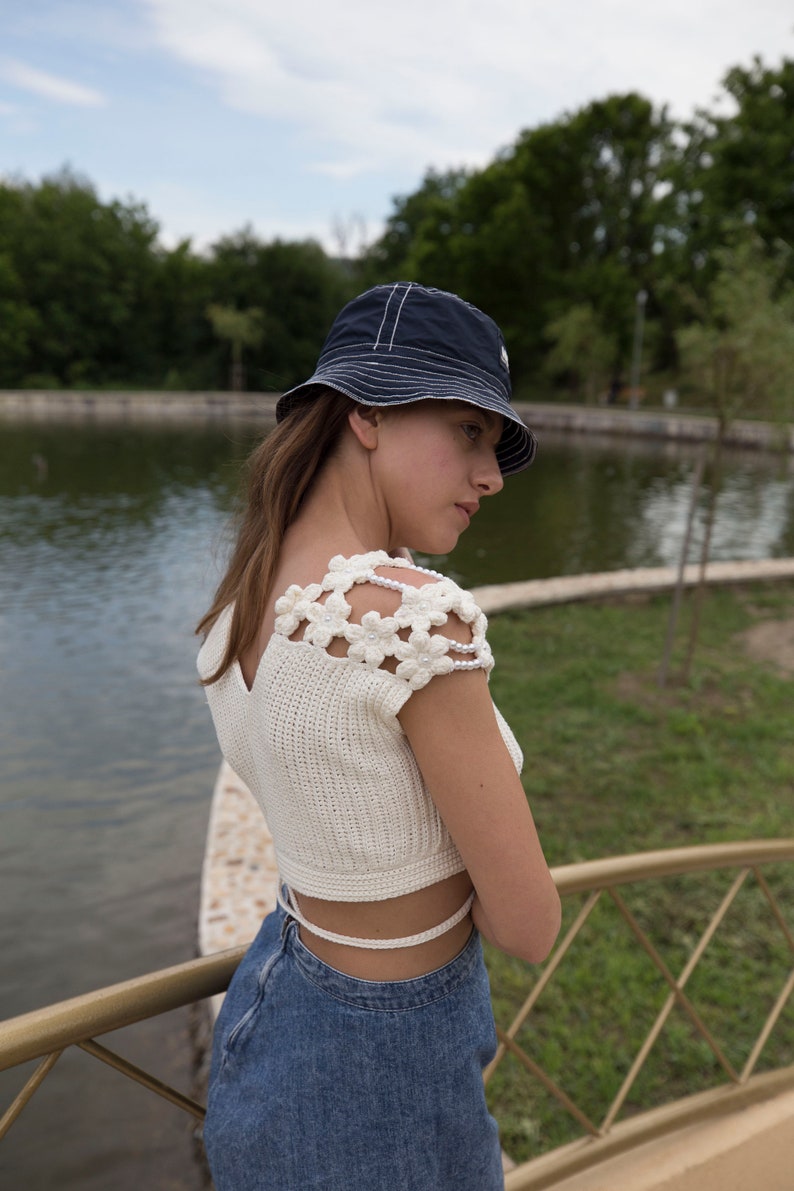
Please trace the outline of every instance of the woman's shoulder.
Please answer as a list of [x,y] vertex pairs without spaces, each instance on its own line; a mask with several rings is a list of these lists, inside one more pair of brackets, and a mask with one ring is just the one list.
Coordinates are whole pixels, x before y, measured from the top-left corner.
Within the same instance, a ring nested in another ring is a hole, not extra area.
[[294,584],[276,601],[276,633],[316,645],[373,669],[384,668],[409,681],[413,689],[425,684],[433,675],[463,668],[491,669],[493,662],[485,637],[487,622],[473,597],[447,576],[403,558],[394,558],[383,550],[352,556],[334,555],[323,580],[302,588]]
[[347,557],[338,555],[330,560],[327,573],[320,586],[322,591],[343,595],[354,612],[363,613],[369,609],[396,616],[400,628],[429,628],[443,624],[451,616],[476,629],[479,635],[485,632],[485,618],[472,595],[451,578],[433,569],[419,565],[404,557],[395,557],[384,551],[374,551],[369,553]]
[[326,574],[321,585],[323,591],[349,591],[361,584],[371,584],[403,594],[406,589],[424,589],[427,596],[439,599],[445,598],[458,601],[463,607],[474,604],[473,596],[451,578],[438,571],[418,564],[406,557],[393,555],[381,550],[350,556],[336,555],[330,560]]
[[[351,608],[351,617],[365,630],[368,638],[374,633],[393,636],[393,652],[404,664],[396,671],[410,680],[414,686],[423,685],[431,675],[461,668],[484,668],[488,674],[494,663],[486,640],[487,620],[472,595],[447,576],[406,559],[383,555],[359,571],[360,578],[343,596]],[[411,667],[418,666],[416,676]]]

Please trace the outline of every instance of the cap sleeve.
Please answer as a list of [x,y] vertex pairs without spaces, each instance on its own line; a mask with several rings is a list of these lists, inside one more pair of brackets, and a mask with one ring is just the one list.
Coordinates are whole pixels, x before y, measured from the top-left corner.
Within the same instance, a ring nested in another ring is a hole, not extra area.
[[[493,657],[486,639],[487,620],[473,597],[448,578],[439,576],[418,587],[379,575],[373,570],[368,581],[400,592],[400,603],[393,615],[383,619],[377,630],[383,635],[378,647],[384,650],[384,657],[390,655],[397,659],[396,675],[407,683],[412,690],[421,689],[435,676],[462,669],[484,669],[488,676],[493,666]],[[450,616],[454,616],[471,628],[471,641],[465,644],[442,632]]]
[[[487,620],[471,594],[446,577],[380,551],[364,555],[333,558],[323,582],[304,588],[292,585],[276,603],[276,632],[289,637],[303,624],[302,641],[326,650],[334,639],[343,638],[347,643],[347,659],[371,670],[389,669],[413,691],[423,688],[433,677],[464,669],[483,669],[489,676],[494,661],[486,639]],[[351,606],[345,597],[355,585],[369,583],[395,592],[400,598],[393,612],[387,615],[373,608],[364,612],[358,621],[351,619]],[[428,576],[428,581],[418,586],[379,573],[380,568],[406,568]],[[442,631],[452,615],[471,629],[471,641],[463,643]]]

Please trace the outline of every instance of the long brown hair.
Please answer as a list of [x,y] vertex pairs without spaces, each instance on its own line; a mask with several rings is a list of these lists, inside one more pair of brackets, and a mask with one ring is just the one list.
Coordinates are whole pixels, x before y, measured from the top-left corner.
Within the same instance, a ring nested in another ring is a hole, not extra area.
[[226,573],[215,594],[212,605],[196,627],[197,634],[206,634],[226,606],[233,602],[234,607],[226,650],[220,664],[214,673],[202,680],[205,686],[217,681],[254,641],[260,629],[277,566],[283,539],[313,481],[340,438],[349,413],[356,403],[337,391],[325,389],[298,404],[254,450],[247,461],[248,483],[247,499],[235,545]]

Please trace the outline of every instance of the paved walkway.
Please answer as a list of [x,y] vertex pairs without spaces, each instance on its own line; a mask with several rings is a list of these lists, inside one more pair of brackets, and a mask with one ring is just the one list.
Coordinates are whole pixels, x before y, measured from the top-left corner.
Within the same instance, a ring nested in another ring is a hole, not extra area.
[[[678,567],[658,567],[559,577],[479,587],[473,592],[484,612],[489,615],[515,607],[537,606],[645,592],[654,593],[672,589],[677,581]],[[721,585],[794,578],[794,558],[713,562],[706,567],[706,582],[712,585]],[[699,571],[697,563],[684,567],[684,584],[690,586],[697,582]]]
[[794,1095],[792,1091],[721,1117],[682,1128],[675,1133],[638,1147],[597,1167],[553,1184],[553,1191],[794,1191]]

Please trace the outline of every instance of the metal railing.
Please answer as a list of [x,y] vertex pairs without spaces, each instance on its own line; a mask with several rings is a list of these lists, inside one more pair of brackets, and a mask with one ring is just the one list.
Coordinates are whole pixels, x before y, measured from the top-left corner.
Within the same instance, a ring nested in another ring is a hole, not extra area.
[[[794,934],[761,869],[794,861],[794,839],[724,844],[658,851],[555,868],[554,878],[562,897],[584,896],[584,902],[543,969],[528,969],[528,979],[535,982],[509,1025],[496,1025],[500,1048],[485,1074],[486,1084],[510,1055],[577,1121],[585,1137],[596,1143],[589,1155],[586,1145],[556,1161],[553,1153],[519,1168],[506,1177],[509,1191],[550,1186],[553,1180],[593,1162],[593,1153],[625,1147],[676,1124],[678,1113],[670,1109],[643,1114],[648,1124],[618,1121],[631,1090],[673,1009],[678,1005],[715,1058],[724,1078],[715,1098],[710,1092],[686,1102],[688,1120],[696,1110],[710,1113],[726,1103],[725,1088],[751,1096],[754,1082],[767,1091],[794,1086],[794,1066],[752,1080],[760,1055],[794,989],[794,962],[740,1070],[734,1066],[686,990],[693,974],[748,877],[753,876],[794,960]],[[614,1098],[599,1120],[584,1110],[518,1041],[518,1036],[602,898],[610,900],[667,989],[667,996]],[[66,1049],[76,1046],[200,1120],[204,1117],[203,1105],[95,1041],[99,1036],[224,992],[245,948],[235,948],[80,996],[0,1023],[0,1071],[39,1059],[38,1066],[0,1120],[0,1139],[9,1130]],[[719,869],[738,870],[679,974],[675,975],[629,905],[621,890],[637,883],[709,872]]]
[[92,1055],[200,1120],[204,1118],[204,1108],[194,1100],[96,1042],[96,1037],[194,1003],[225,991],[246,950],[241,947],[218,954],[194,960],[95,991],[0,1022],[0,1072],[39,1058],[39,1064],[0,1120],[0,1140],[6,1134],[66,1049],[74,1046]]
[[[498,1050],[484,1077],[488,1083],[509,1055],[579,1124],[580,1140],[528,1162],[507,1176],[506,1191],[535,1191],[627,1149],[697,1119],[723,1113],[794,1086],[794,1065],[754,1076],[761,1053],[794,990],[794,932],[761,869],[794,861],[794,839],[723,844],[661,851],[578,864],[553,870],[559,893],[584,899],[572,922],[539,975],[527,974],[532,987],[508,1026],[497,1025]],[[666,994],[618,1089],[599,1117],[585,1111],[517,1039],[595,910],[605,898],[614,906],[637,947],[647,956]],[[687,990],[693,975],[743,888],[751,876],[790,957],[790,966],[739,1070],[734,1065]],[[728,869],[736,872],[676,976],[628,903],[623,887],[639,883]],[[664,1106],[620,1119],[630,1093],[676,1006],[685,1014],[694,1036],[703,1040],[722,1077],[708,1090]]]

